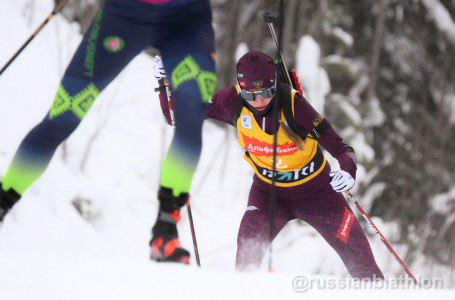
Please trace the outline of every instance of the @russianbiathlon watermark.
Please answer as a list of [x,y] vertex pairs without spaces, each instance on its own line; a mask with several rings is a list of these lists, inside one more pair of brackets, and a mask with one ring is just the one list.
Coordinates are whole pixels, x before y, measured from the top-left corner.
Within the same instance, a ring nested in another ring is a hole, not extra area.
[[415,284],[413,279],[407,276],[392,277],[386,275],[383,279],[374,277],[371,279],[362,279],[354,278],[349,276],[341,278],[323,278],[304,276],[297,276],[292,279],[292,287],[296,293],[303,293],[313,289],[315,290],[334,289],[443,289],[443,278],[416,277],[418,284]]

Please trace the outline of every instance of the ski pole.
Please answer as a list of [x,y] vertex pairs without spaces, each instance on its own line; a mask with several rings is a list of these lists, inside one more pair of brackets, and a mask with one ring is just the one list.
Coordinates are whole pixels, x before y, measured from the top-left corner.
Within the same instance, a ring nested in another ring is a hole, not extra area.
[[196,237],[193,220],[191,208],[190,203],[190,197],[188,197],[188,199],[186,203],[188,214],[191,231],[193,243],[193,246],[195,254],[197,265],[199,267],[201,267],[198,249]]
[[[192,214],[190,203],[190,197],[188,197],[186,204],[188,215],[190,226],[192,236],[193,246],[195,254],[197,265],[199,267],[201,267],[196,236],[195,232],[193,219]],[[164,80],[166,94],[168,101],[169,110],[171,119],[171,125],[175,127],[174,108],[174,104],[172,98],[172,94],[169,82],[166,78],[162,79]],[[161,91],[161,87],[155,89],[155,92],[159,92]]]
[[[277,172],[276,168],[277,156],[277,135],[279,124],[281,108],[280,101],[282,93],[280,83],[277,85],[276,102],[273,108],[273,124],[272,129],[274,137],[273,140],[272,177],[269,199],[269,259],[268,266],[269,272],[273,272],[272,261],[274,232],[275,223],[274,223],[276,200],[276,182]],[[279,15],[282,18],[278,18],[278,14],[275,13],[276,17],[274,18],[270,18],[266,17],[267,12],[263,16],[270,29],[277,48],[277,58],[275,64],[279,64],[281,67],[275,67],[276,79],[277,80],[280,73],[282,77],[286,79],[289,84],[292,84],[281,54],[282,44],[282,38],[284,7],[284,1],[280,0],[279,5]],[[273,28],[273,23],[279,27],[279,33],[278,40]]]
[[36,36],[51,19],[61,10],[68,0],[63,0],[59,2],[59,3],[49,15],[45,20],[38,28],[20,48],[4,66],[0,71],[0,76],[25,48]]
[[156,90],[153,91],[158,92],[165,91],[168,101],[169,113],[170,111],[171,126],[175,127],[174,108],[174,106],[172,98],[172,94],[170,86],[170,84],[165,76],[163,79],[164,84],[165,85],[154,89]]
[[350,200],[354,203],[357,208],[361,213],[365,219],[374,230],[380,237],[382,241],[395,258],[401,265],[409,276],[413,279],[415,284],[419,284],[417,280],[411,272],[398,255],[384,237],[379,230],[372,221],[368,215],[363,209],[360,205],[355,199],[349,191],[348,191],[346,192],[345,192]]

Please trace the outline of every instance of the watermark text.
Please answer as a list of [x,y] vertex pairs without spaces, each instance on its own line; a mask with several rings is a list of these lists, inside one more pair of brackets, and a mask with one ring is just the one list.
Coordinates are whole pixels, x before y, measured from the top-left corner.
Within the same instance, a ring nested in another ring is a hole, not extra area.
[[312,277],[306,276],[297,276],[292,279],[292,287],[295,292],[302,293],[314,289],[316,290],[321,289],[443,289],[443,282],[442,278],[416,277],[418,283],[416,284],[413,279],[407,276],[392,277],[386,275],[384,279],[374,277],[371,279],[360,279],[351,277],[335,278]]

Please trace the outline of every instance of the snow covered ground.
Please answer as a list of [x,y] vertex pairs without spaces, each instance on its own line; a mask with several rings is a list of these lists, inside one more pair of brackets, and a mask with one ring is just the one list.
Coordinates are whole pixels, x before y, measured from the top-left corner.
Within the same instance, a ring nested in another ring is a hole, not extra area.
[[[409,282],[399,283],[393,275],[400,273],[400,268],[374,234],[370,239],[379,264],[390,278],[387,283],[372,289],[346,279],[346,271],[339,258],[311,228],[294,222],[287,226],[273,245],[273,263],[276,273],[267,273],[265,264],[260,272],[249,274],[234,272],[234,265],[237,231],[246,202],[252,174],[232,131],[223,131],[214,123],[206,122],[204,129],[204,149],[192,189],[192,207],[202,266],[200,270],[193,259],[189,266],[153,263],[148,258],[148,242],[157,207],[156,195],[161,161],[172,136],[172,128],[164,124],[159,107],[157,94],[152,90],[157,86],[151,71],[151,58],[140,54],[100,96],[79,128],[57,152],[46,173],[24,195],[21,201],[8,216],[0,233],[0,300],[36,299],[294,299],[306,297],[322,299],[347,299],[365,297],[369,299],[397,298],[427,299],[431,297],[446,297],[453,292],[439,288],[448,284],[437,281],[431,284],[425,269],[413,271],[425,281],[425,288],[409,287]],[[5,171],[18,145],[26,133],[44,117],[52,102],[60,78],[80,39],[77,26],[68,24],[62,17],[55,17],[0,78],[0,178]],[[27,11],[25,3],[33,3],[25,0],[0,0],[0,66],[7,61],[52,10],[52,1],[35,1],[35,11]],[[181,243],[189,249],[193,249],[186,211],[183,220],[180,225]],[[75,208],[74,201],[81,203],[84,218]],[[383,232],[388,238],[393,232]]]

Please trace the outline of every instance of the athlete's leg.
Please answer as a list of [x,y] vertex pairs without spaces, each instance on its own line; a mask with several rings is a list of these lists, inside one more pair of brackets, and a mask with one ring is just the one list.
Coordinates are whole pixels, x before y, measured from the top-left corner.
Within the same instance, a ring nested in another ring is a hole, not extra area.
[[[270,217],[269,200],[270,190],[257,187],[254,183],[249,194],[248,204],[240,225],[237,241],[236,268],[238,270],[245,271],[256,270],[260,267],[266,251],[270,243]],[[283,202],[277,199],[275,209],[273,237],[274,239],[281,230],[293,217],[289,214],[289,210]]]
[[157,46],[162,56],[165,69],[172,86],[173,91],[175,126],[175,131],[173,139],[162,164],[161,173],[161,184],[158,194],[160,205],[157,221],[153,227],[151,244],[152,250],[151,258],[158,261],[172,261],[189,262],[189,252],[182,248],[179,243],[176,225],[180,218],[179,213],[180,209],[186,202],[195,170],[199,159],[202,145],[202,125],[205,118],[207,103],[211,98],[214,92],[216,83],[214,48],[214,34],[211,24],[211,14],[209,1],[199,1],[183,6],[177,6],[169,2],[172,7],[160,6],[160,18],[166,17],[176,22],[170,23],[165,21],[160,27],[162,28],[160,42]]
[[133,24],[129,20],[111,14],[105,9],[101,9],[96,16],[91,26],[85,35],[63,77],[53,104],[48,114],[43,121],[30,131],[20,145],[5,175],[2,179],[2,187],[5,191],[12,190],[22,195],[29,186],[42,175],[49,163],[58,145],[74,131],[88,111],[98,95],[115,77],[125,66],[134,57],[148,45],[150,39],[139,32],[141,28]]
[[355,217],[346,201],[342,195],[332,190],[313,194],[309,200],[302,202],[299,217],[317,230],[321,235],[339,255],[352,277],[357,278],[383,278],[383,275],[376,263],[368,241],[358,221]]
[[189,192],[192,180],[200,155],[202,143],[202,125],[205,118],[207,104],[214,92],[216,84],[214,48],[214,34],[211,25],[211,15],[208,1],[206,6],[202,6],[193,13],[189,12],[188,20],[184,21],[169,33],[172,38],[167,39],[160,45],[164,66],[172,85],[174,98],[175,134],[162,166],[161,183],[163,187],[172,189],[174,196]]

